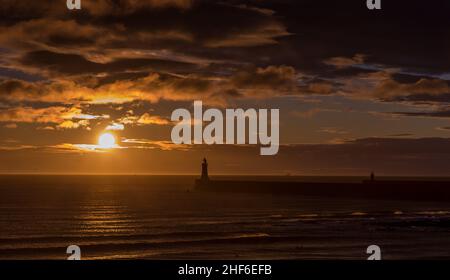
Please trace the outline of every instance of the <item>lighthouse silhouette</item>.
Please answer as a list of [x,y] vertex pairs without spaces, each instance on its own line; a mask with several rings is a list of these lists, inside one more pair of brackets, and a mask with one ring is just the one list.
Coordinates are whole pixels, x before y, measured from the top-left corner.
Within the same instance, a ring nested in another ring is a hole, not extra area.
[[201,181],[205,182],[209,181],[208,170],[208,164],[206,158],[204,158],[202,164],[202,170],[201,177]]

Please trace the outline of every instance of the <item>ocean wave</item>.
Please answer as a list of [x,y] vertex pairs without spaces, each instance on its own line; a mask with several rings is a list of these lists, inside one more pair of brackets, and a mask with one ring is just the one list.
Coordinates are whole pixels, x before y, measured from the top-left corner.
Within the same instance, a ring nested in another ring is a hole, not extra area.
[[[20,238],[4,238],[0,239],[0,252],[4,252],[17,250],[38,249],[49,249],[62,248],[69,244],[76,244],[85,247],[94,248],[100,246],[134,246],[137,244],[153,245],[158,246],[174,244],[205,243],[220,241],[266,238],[270,236],[265,233],[231,233],[219,234],[215,232],[187,232],[183,233],[173,233],[149,235],[128,235],[110,236],[80,237],[73,238],[59,237],[50,237],[32,238],[28,237]],[[211,236],[217,236],[212,239]]]
[[446,211],[436,210],[434,211],[427,211],[417,212],[418,214],[425,215],[449,215],[450,213],[449,211]]

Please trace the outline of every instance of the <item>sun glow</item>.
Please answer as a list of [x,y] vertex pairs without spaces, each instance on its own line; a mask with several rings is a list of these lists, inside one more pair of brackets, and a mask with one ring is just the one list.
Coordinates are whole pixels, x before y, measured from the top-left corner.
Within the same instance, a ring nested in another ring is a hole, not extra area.
[[102,134],[101,134],[98,140],[98,144],[99,148],[106,149],[108,149],[116,147],[116,140],[114,136],[110,133],[104,133]]

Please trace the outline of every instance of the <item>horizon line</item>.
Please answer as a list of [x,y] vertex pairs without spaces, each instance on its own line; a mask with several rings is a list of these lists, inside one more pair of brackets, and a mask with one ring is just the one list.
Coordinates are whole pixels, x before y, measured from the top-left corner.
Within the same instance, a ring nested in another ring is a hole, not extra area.
[[[4,173],[0,172],[0,176],[199,176],[202,174],[196,173],[70,173],[48,172],[18,172]],[[348,175],[350,174],[331,175],[309,174],[292,174],[284,173],[286,174],[276,173],[271,174],[249,173],[245,174],[227,173],[218,173],[214,174],[210,174],[209,177],[222,176],[240,176],[277,177],[367,177],[371,174],[365,175],[360,174],[356,174]],[[450,178],[450,175],[405,175],[400,174],[396,175],[376,175],[377,178],[390,177],[429,178]]]

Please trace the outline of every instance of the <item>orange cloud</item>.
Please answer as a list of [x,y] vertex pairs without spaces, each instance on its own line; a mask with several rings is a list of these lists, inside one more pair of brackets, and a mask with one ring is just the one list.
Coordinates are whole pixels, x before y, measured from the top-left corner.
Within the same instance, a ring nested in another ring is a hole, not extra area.
[[[0,122],[30,123],[51,123],[58,124],[56,128],[63,129],[68,129],[85,128],[89,130],[89,121],[94,119],[109,118],[109,116],[97,116],[83,113],[81,109],[74,107],[68,108],[61,106],[56,106],[52,107],[42,108],[20,107],[12,108],[0,111]],[[48,126],[40,129],[49,129],[52,127]]]
[[10,129],[14,129],[18,127],[18,125],[14,123],[12,123],[4,125],[4,127]]
[[84,120],[76,121],[67,120],[65,121],[64,121],[57,126],[57,128],[62,129],[72,129],[85,128],[90,131],[89,122],[88,120]]
[[66,112],[67,114],[68,109],[64,107],[57,107],[39,108],[39,109],[28,107],[18,107],[16,108],[12,108],[0,111],[0,122],[13,122],[36,123],[58,123],[64,120],[62,117]]
[[158,116],[151,116],[147,113],[146,113],[142,115],[137,121],[138,124],[142,124],[146,125],[150,124],[159,125],[167,125],[171,123],[166,119],[162,118]]
[[[78,82],[58,79],[45,82],[30,82],[15,80],[6,80],[0,81],[0,90],[3,99],[10,101],[23,101],[71,104],[106,104],[110,103],[119,104],[135,101],[146,101],[155,103],[161,100],[178,101],[189,101],[201,99],[206,104],[216,106],[225,106],[231,98],[261,98],[291,94],[299,94],[298,80],[299,75],[294,68],[287,66],[270,66],[265,68],[258,68],[239,72],[230,77],[203,77],[195,74],[185,75],[176,75],[153,73],[141,78],[126,80],[118,80],[114,82],[98,86],[94,79],[82,79]],[[331,91],[331,87],[324,85],[315,85],[309,90],[322,93]],[[81,116],[78,118],[89,118],[89,116]]]
[[122,143],[129,144],[128,148],[143,149],[158,149],[166,151],[176,150],[185,151],[189,150],[192,146],[183,144],[181,145],[175,144],[170,141],[157,141],[145,139],[122,139]]

